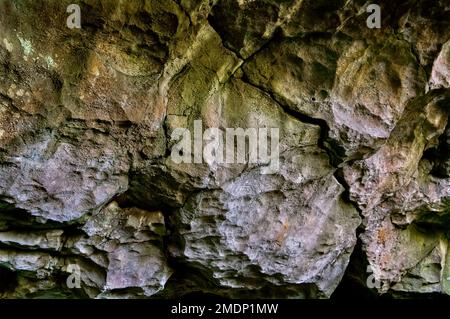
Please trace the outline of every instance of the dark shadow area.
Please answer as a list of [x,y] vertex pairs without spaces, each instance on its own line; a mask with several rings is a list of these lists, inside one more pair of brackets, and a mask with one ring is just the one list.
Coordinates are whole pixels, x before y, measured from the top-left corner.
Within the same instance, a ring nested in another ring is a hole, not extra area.
[[10,292],[14,291],[18,284],[17,276],[16,272],[13,271],[8,268],[5,267],[0,265],[0,295],[4,293]]

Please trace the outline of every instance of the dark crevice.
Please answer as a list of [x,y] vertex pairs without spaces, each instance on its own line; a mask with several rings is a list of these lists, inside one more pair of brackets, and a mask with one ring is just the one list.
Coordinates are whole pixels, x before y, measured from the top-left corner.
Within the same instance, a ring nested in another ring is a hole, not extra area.
[[273,33],[271,37],[258,48],[253,52],[246,58],[240,58],[246,62],[250,60],[261,52],[266,48],[274,41],[279,41],[284,38],[283,33],[280,27],[278,27]]
[[2,223],[0,226],[0,231],[10,230],[23,231],[34,231],[51,230],[60,229],[69,231],[71,229],[76,229],[78,226],[78,222],[74,221],[65,223],[49,220],[43,221],[37,217],[32,215],[25,210],[17,208],[14,205],[4,201],[0,200],[0,219]]
[[165,153],[164,155],[166,158],[170,156],[171,152],[170,143],[171,140],[169,132],[169,127],[167,122],[168,118],[166,117],[168,116],[167,113],[163,121],[162,126],[164,132],[165,142]]
[[295,118],[300,121],[304,123],[315,125],[320,127],[320,134],[318,142],[318,146],[328,154],[329,160],[331,165],[336,168],[343,163],[343,158],[345,154],[345,150],[335,141],[330,138],[329,135],[330,129],[327,122],[322,119],[312,117],[290,107],[281,102],[273,93],[263,87],[252,82],[245,73],[244,73],[241,79],[243,82],[257,89],[267,95],[276,103],[280,106],[284,113]]
[[[283,32],[281,28],[277,27],[273,32],[270,38],[264,40],[262,44],[261,44],[252,52],[247,57],[243,57],[240,52],[228,44],[226,40],[224,40],[224,36],[220,30],[220,28],[214,20],[214,15],[209,15],[207,20],[209,24],[214,30],[218,35],[221,40],[223,47],[234,53],[237,57],[245,62],[250,60],[260,52],[266,48],[272,41],[283,38]],[[211,11],[213,13],[214,6]]]
[[14,271],[8,268],[1,265],[0,266],[0,296],[5,293],[13,292],[16,288],[18,286],[18,282],[17,273]]
[[[344,176],[344,173],[343,168],[339,168],[335,170],[334,175],[335,178],[344,189],[344,191],[341,196],[344,201],[353,205],[354,207],[358,212],[362,221],[364,218],[362,211],[357,203],[351,199],[350,186],[347,182]],[[361,223],[359,230],[356,235],[358,235],[363,232],[360,228],[364,226]]]
[[362,213],[357,203],[350,199],[350,187],[344,178],[342,165],[344,161],[345,149],[335,141],[329,137],[330,128],[325,120],[311,117],[290,107],[285,105],[271,92],[260,86],[255,84],[249,79],[245,73],[241,79],[245,83],[254,87],[266,94],[275,102],[280,106],[285,113],[295,118],[304,123],[315,125],[320,127],[320,136],[318,142],[318,146],[327,153],[331,165],[336,169],[334,175],[337,181],[343,186],[345,190],[342,195],[342,199],[346,202],[351,204],[357,210],[360,215],[361,219],[363,219]]
[[358,240],[357,244],[350,258],[350,261],[342,280],[332,295],[330,299],[339,301],[348,300],[380,300],[403,299],[436,299],[449,300],[450,296],[438,293],[415,293],[390,290],[386,293],[380,294],[375,287],[373,288],[369,288],[369,284],[374,284],[371,270],[365,254],[361,240]]
[[362,241],[358,237],[357,243],[350,257],[349,263],[342,279],[340,283],[333,293],[331,297],[332,300],[371,300],[378,299],[381,297],[375,289],[370,289],[367,284],[367,277],[371,275],[371,273],[367,271],[369,264],[365,253],[363,247]]
[[280,106],[284,113],[295,118],[300,121],[304,123],[315,125],[320,127],[320,135],[318,143],[320,148],[324,150],[328,153],[328,150],[325,145],[325,142],[328,138],[329,129],[328,125],[325,120],[313,118],[303,113],[293,109],[285,105],[279,101],[273,93],[263,87],[252,82],[245,73],[244,73],[240,80],[262,92],[270,97],[270,99]]

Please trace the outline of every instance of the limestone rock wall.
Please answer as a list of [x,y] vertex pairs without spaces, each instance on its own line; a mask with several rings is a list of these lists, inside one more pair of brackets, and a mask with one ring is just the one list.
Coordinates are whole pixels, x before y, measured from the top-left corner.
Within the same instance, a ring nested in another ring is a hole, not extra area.
[[[450,4],[444,0],[377,1],[381,8],[381,29],[366,27],[368,1],[320,0],[80,0],[81,28],[67,28],[69,0],[0,0],[0,297],[7,298],[57,297],[122,298],[149,297],[165,298],[200,292],[229,297],[329,298],[347,276],[367,276],[366,267],[352,267],[355,248],[373,273],[378,294],[450,293],[449,233],[450,229],[450,130],[448,124],[450,100]],[[280,128],[280,166],[275,174],[263,174],[261,164],[175,163],[170,156],[175,144],[171,137],[177,128],[192,128],[199,119],[205,128]],[[74,288],[66,283],[78,273],[79,286]]]

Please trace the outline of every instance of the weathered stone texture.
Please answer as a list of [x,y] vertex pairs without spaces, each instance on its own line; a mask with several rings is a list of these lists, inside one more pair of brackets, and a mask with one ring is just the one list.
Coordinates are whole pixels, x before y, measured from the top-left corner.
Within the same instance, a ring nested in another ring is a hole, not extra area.
[[[359,237],[363,255],[380,284],[378,293],[450,293],[449,233],[450,229],[450,131],[448,122],[450,99],[450,7],[448,1],[405,0],[381,1],[382,29],[367,28],[366,1],[320,0],[129,0],[80,0],[82,29],[69,29],[66,25],[68,0],[4,0],[0,2],[0,272],[10,279],[0,285],[1,298],[61,297],[118,298],[149,297],[175,297],[197,291],[231,297],[267,297],[330,298],[344,276]],[[170,136],[178,127],[193,129],[195,120],[202,120],[204,128],[280,128],[280,169],[274,174],[262,174],[265,165],[205,163],[199,164],[175,164],[170,155],[175,143]],[[67,287],[66,278],[73,273],[73,264],[80,269],[80,289]]]

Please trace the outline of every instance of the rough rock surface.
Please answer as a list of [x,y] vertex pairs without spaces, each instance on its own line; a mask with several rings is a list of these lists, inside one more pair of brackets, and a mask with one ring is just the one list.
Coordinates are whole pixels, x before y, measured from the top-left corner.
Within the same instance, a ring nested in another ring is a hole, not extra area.
[[[80,0],[82,28],[69,29],[66,24],[68,0],[5,0],[0,2],[0,298],[75,297],[103,298],[176,297],[191,293],[206,293],[229,297],[263,297],[330,298],[344,278],[367,275],[365,267],[356,267],[356,255],[371,267],[379,294],[450,293],[450,127],[448,123],[450,104],[450,4],[444,0],[417,0],[381,1],[381,29],[369,29],[366,24],[368,2],[359,0],[129,0]],[[202,120],[204,128],[280,128],[280,168],[275,174],[263,174],[265,168],[260,164],[175,163],[170,155],[175,143],[171,137],[178,127],[193,130],[195,120]],[[78,275],[79,285],[74,288],[67,284]]]

